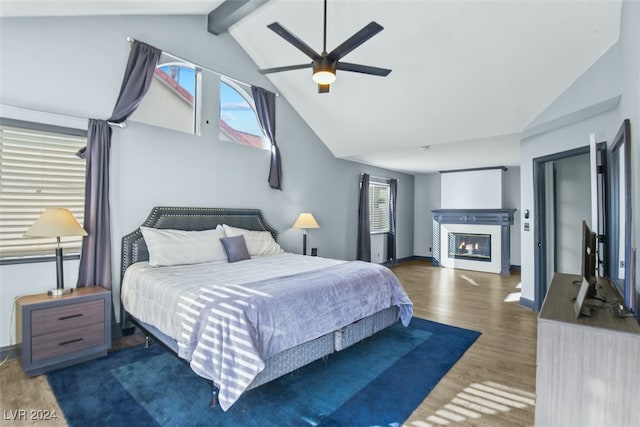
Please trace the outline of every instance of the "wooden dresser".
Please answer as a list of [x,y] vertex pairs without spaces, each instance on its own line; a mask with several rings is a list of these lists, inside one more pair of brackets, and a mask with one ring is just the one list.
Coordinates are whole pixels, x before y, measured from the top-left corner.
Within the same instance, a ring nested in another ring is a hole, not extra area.
[[[577,295],[579,286],[573,284],[580,276],[555,273],[538,318],[537,347],[536,404],[535,425],[540,427],[603,426],[640,426],[640,404],[638,400],[640,393],[640,327],[633,317],[620,318],[615,316],[611,308],[594,309],[590,317],[575,317],[572,299]],[[607,300],[612,300],[616,294],[607,281],[601,281],[602,292]]]
[[18,342],[22,342],[19,353],[24,371],[31,376],[43,373],[47,371],[106,355],[111,345],[111,292],[96,286],[75,289],[72,293],[58,297],[49,296],[45,294],[30,295],[21,297],[16,301],[17,322],[16,322]]

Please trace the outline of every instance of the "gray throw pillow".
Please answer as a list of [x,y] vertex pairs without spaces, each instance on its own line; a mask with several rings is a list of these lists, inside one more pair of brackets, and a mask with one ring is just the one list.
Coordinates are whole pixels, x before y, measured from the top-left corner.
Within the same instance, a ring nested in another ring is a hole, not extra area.
[[250,257],[244,237],[245,236],[239,235],[237,236],[220,238],[225,250],[227,257],[228,262],[230,263],[243,260],[250,259]]

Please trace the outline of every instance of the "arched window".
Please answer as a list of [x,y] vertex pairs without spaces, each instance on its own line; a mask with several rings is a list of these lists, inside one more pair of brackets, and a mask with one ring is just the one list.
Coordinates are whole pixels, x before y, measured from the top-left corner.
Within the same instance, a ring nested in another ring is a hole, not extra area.
[[220,139],[256,148],[269,150],[271,146],[270,142],[263,132],[258,120],[254,101],[251,94],[229,79],[222,77],[220,81],[219,135]]
[[131,116],[131,120],[193,134],[199,134],[198,123],[198,114],[201,71],[192,64],[182,61],[178,61],[163,54],[158,62],[151,85],[148,91],[139,106]]

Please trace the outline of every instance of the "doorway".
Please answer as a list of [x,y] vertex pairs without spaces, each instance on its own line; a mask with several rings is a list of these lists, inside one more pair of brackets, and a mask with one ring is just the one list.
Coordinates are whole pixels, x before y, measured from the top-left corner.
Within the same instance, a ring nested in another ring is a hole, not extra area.
[[[591,226],[591,162],[589,145],[579,148],[534,159],[534,224],[536,249],[534,253],[535,277],[535,293],[534,310],[539,311],[547,291],[548,285],[555,272],[574,274],[580,274],[581,268],[580,248],[581,244],[581,221],[586,220]],[[597,147],[597,172],[603,172],[606,143],[599,143]],[[591,228],[600,232],[599,223]]]

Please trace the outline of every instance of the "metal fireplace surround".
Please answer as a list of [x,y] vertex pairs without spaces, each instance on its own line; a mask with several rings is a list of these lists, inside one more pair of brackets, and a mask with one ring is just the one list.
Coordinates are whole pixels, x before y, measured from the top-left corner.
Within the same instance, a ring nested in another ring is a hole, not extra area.
[[433,219],[433,248],[432,253],[433,261],[433,265],[441,266],[441,256],[447,256],[447,248],[444,248],[444,253],[440,247],[440,234],[441,224],[469,224],[492,225],[500,226],[501,244],[501,266],[500,275],[510,275],[510,227],[514,222],[514,217],[515,209],[442,209],[432,211]]

